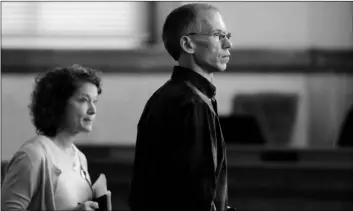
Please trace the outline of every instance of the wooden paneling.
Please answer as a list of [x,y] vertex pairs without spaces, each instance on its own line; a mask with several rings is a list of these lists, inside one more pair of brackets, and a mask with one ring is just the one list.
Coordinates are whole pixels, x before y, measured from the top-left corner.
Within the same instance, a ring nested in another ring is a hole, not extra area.
[[[353,192],[353,155],[352,150],[348,149],[314,150],[310,149],[302,150],[256,147],[248,147],[233,145],[227,146],[228,163],[229,203],[242,211],[310,211],[347,211],[353,209],[353,203],[351,199]],[[134,147],[110,146],[99,146],[79,145],[78,147],[87,155],[89,170],[92,180],[96,179],[100,173],[105,173],[108,180],[108,187],[112,192],[113,210],[128,211],[127,201],[132,170]],[[278,159],[263,159],[270,154]],[[279,159],[287,157],[294,155],[295,159]],[[1,169],[4,170],[4,164]]]
[[[239,210],[246,211],[253,211],[257,210],[266,211],[310,211],[329,211],[333,210],[338,211],[347,211],[353,209],[353,203],[350,198],[353,193],[353,157],[352,150],[347,149],[325,150],[294,150],[275,148],[253,147],[245,147],[232,145],[227,147],[228,163],[229,197],[229,203],[234,206]],[[106,174],[109,182],[108,186],[112,191],[114,196],[113,205],[115,209],[123,211],[128,210],[127,201],[129,190],[129,184],[131,176],[134,151],[134,147],[105,147],[79,146],[88,156],[90,170],[92,178],[96,178],[102,172]],[[274,159],[263,159],[270,154]],[[281,159],[281,158],[295,157],[295,159]]]
[[[55,66],[64,66],[76,63],[100,69],[105,72],[128,73],[147,73],[170,72],[172,66],[176,64],[164,49],[118,50],[18,50],[2,49],[2,73],[21,73],[40,72],[48,68]],[[256,73],[266,72],[271,73],[275,72],[288,73],[353,73],[353,50],[262,50],[233,50],[230,61],[228,64],[227,72]]]

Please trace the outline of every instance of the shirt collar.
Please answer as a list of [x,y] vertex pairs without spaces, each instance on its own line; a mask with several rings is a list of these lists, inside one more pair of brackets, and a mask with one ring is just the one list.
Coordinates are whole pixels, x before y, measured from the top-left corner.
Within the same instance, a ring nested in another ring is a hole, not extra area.
[[216,87],[204,77],[198,73],[190,69],[179,66],[175,66],[174,69],[172,76],[171,75],[172,80],[179,80],[188,81],[196,87],[203,93],[210,98],[214,97],[216,93]]

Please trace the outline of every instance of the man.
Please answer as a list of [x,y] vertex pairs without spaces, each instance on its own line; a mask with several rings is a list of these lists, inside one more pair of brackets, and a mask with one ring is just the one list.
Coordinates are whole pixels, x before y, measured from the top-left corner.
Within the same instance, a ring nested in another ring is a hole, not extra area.
[[170,80],[157,90],[148,101],[138,124],[138,130],[129,204],[132,211],[143,211],[147,210],[162,211],[222,211],[227,210],[227,175],[225,146],[217,113],[217,105],[214,97],[216,89],[212,83],[214,72],[221,72],[225,70],[229,59],[231,45],[225,24],[216,7],[206,4],[187,4],[176,9],[169,14],[164,24],[162,37],[167,51],[179,65],[175,67]]
[[348,111],[343,123],[341,127],[341,130],[339,135],[338,144],[339,147],[353,147],[353,104]]

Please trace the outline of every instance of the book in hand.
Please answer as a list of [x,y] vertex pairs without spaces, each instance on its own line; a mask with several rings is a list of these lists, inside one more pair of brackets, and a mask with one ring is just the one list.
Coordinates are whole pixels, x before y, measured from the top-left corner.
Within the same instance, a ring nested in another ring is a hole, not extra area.
[[98,178],[94,183],[92,186],[93,192],[93,201],[95,201],[98,203],[99,207],[98,211],[107,211],[111,210],[111,200],[110,191],[108,191],[107,186],[107,180],[105,175],[104,174],[100,174]]

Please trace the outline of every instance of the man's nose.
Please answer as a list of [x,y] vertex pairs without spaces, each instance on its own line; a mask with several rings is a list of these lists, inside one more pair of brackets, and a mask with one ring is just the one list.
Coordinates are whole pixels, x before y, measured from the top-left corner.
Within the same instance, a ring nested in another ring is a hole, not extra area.
[[223,47],[223,48],[228,49],[232,47],[232,42],[230,41],[231,40],[226,37],[224,40]]

